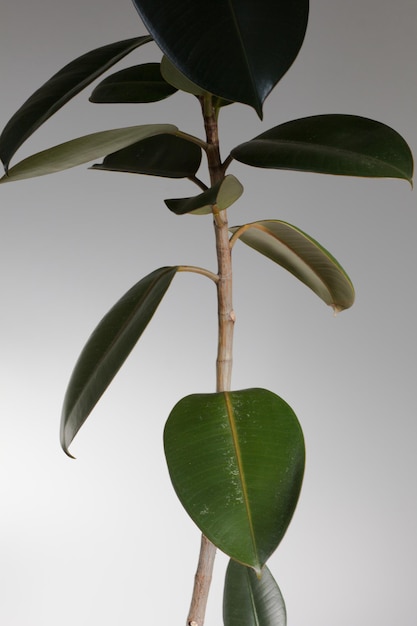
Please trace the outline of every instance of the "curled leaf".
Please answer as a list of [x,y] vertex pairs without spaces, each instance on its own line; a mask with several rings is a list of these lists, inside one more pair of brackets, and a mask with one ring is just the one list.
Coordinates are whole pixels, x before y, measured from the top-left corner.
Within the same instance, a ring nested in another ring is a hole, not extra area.
[[166,199],[165,203],[169,209],[177,215],[181,215],[189,213],[200,215],[205,215],[217,211],[221,211],[226,209],[239,199],[243,192],[243,187],[236,177],[232,175],[227,175],[224,179],[209,189],[195,197],[179,199]]
[[353,285],[345,271],[332,255],[314,239],[296,227],[280,220],[263,220],[236,227],[230,229],[240,240],[286,269],[311,289],[327,304],[337,312],[352,306],[355,296]]

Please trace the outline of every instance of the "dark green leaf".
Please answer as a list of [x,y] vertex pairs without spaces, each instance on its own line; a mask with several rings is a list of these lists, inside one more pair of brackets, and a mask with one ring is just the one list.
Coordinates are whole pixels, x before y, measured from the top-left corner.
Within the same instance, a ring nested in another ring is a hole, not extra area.
[[99,76],[117,62],[136,48],[152,40],[151,36],[142,36],[104,46],[89,52],[76,59],[67,65],[51,78],[34,93],[29,98],[12,117],[4,129],[0,138],[0,157],[7,172],[11,157],[28,137],[68,101]]
[[102,164],[93,165],[93,169],[135,173],[176,178],[189,177],[195,175],[201,163],[201,148],[196,144],[175,135],[157,135],[141,141],[126,148],[106,156]]
[[160,101],[175,93],[177,89],[165,81],[161,74],[159,63],[149,63],[124,69],[106,78],[93,90],[90,101],[94,103],[146,103]]
[[0,179],[0,183],[10,182],[54,173],[83,164],[128,146],[138,141],[157,134],[174,133],[178,130],[175,126],[167,124],[155,124],[130,127],[103,131],[84,136],[53,147],[30,156],[13,166],[6,175]]
[[354,288],[347,274],[333,256],[315,240],[299,229],[292,225],[278,220],[264,220],[229,229],[234,233],[238,232],[238,236],[243,242],[263,254],[289,271],[301,281],[313,290],[322,300],[337,312],[352,306],[355,297]]
[[271,392],[263,389],[247,389],[240,391],[193,395],[182,399],[173,409],[166,423],[164,434],[165,453],[172,482],[179,499],[190,516],[208,539],[232,558],[259,571],[280,542],[292,517],[300,492],[304,467],[304,445],[302,431],[294,412],[283,400]]
[[291,121],[271,129],[249,141],[234,148],[231,153],[235,159],[249,165],[266,168],[305,171],[349,176],[402,178],[411,182],[413,171],[413,158],[407,143],[397,132],[380,122],[356,116],[332,114],[309,117]]
[[163,52],[178,69],[194,83],[206,91],[228,100],[241,102],[251,105],[261,116],[263,101],[293,63],[302,45],[307,25],[309,4],[307,0],[247,0],[243,2],[226,2],[222,0],[160,0],[132,0],[146,26]]
[[231,560],[226,571],[223,605],[223,612],[224,626],[286,626],[286,611],[284,601],[279,588],[267,566],[263,567],[260,579],[251,569]]
[[64,400],[61,421],[61,444],[64,450],[69,456],[68,447],[94,407],[128,356],[150,321],[177,271],[177,266],[160,268],[151,273],[130,289],[113,307],[105,316],[93,332],[82,351],[73,371]]
[[214,209],[220,211],[224,210],[233,204],[243,194],[243,187],[239,181],[232,175],[228,175],[221,181],[206,191],[194,197],[181,199],[169,199],[165,200],[167,207],[173,212],[178,215],[190,213],[201,215],[210,214]]

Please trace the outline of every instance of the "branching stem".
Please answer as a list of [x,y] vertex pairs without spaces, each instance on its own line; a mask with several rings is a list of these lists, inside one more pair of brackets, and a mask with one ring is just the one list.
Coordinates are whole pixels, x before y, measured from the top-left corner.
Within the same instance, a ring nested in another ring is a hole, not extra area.
[[[213,214],[218,267],[217,284],[218,308],[218,346],[216,366],[216,392],[230,391],[232,366],[232,350],[235,316],[232,303],[232,267],[227,215],[225,210]],[[202,536],[200,553],[189,614],[187,620],[187,626],[203,626],[216,548],[204,535]],[[200,100],[202,108],[207,143],[206,150],[210,180],[212,186],[221,181],[225,175],[225,170],[230,161],[222,164],[220,154],[217,119],[218,109],[214,107],[212,97],[208,94]]]

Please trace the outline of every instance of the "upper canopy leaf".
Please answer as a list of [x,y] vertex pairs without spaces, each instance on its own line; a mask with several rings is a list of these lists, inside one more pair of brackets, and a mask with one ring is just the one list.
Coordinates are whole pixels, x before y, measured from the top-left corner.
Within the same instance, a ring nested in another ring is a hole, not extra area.
[[221,211],[226,209],[234,203],[243,194],[243,187],[236,177],[228,174],[225,178],[209,189],[194,197],[179,199],[168,199],[164,202],[170,210],[178,215],[190,213],[201,215],[209,214],[214,210]]
[[34,93],[29,98],[12,117],[5,127],[0,137],[0,157],[7,172],[12,157],[25,140],[60,108],[85,87],[122,58],[136,48],[152,40],[151,36],[147,35],[118,42],[98,48],[79,57],[67,65],[52,77]]
[[225,582],[223,602],[223,612],[224,626],[286,626],[286,612],[284,600],[279,588],[267,566],[263,567],[260,579],[251,569],[231,560],[227,568]]
[[362,117],[338,114],[331,114],[308,117],[288,122],[268,130],[255,138],[234,148],[231,153],[235,159],[249,165],[266,168],[283,169],[352,176],[402,178],[411,182],[413,171],[413,160],[411,152],[405,140],[395,131],[382,123]]
[[234,233],[245,243],[269,258],[286,269],[314,291],[322,300],[337,312],[341,311],[352,306],[355,296],[354,288],[347,274],[333,256],[315,240],[299,229],[292,225],[278,220],[264,220],[229,229]]
[[191,177],[198,171],[201,161],[201,149],[198,145],[183,138],[172,135],[157,135],[141,141],[105,157],[102,164],[93,165],[93,169],[135,173],[174,178]]
[[304,442],[300,425],[292,409],[279,397],[266,389],[244,389],[246,390],[208,394],[196,394],[182,399],[171,412],[164,429],[164,447],[171,479],[176,492],[185,509],[203,533],[219,548],[234,559],[255,569],[258,573],[283,537],[293,514],[300,492],[304,468]]
[[146,103],[160,101],[175,93],[177,89],[165,81],[161,74],[159,63],[148,63],[124,69],[106,78],[95,87],[90,97],[90,101],[94,103]]
[[308,0],[230,0],[159,0],[132,0],[142,19],[158,45],[175,66],[193,82],[208,92],[228,100],[246,103],[255,108],[258,114],[262,116],[262,104],[272,89],[287,71],[297,56],[303,41],[307,25],[309,4]]
[[177,271],[177,266],[160,268],[145,277],[128,291],[112,308],[105,316],[93,332],[82,351],[73,371],[65,396],[61,420],[61,444],[64,450],[69,456],[68,447],[94,407],[130,353],[151,319]]
[[178,130],[175,126],[168,124],[153,124],[116,129],[98,132],[75,139],[34,154],[18,163],[9,170],[8,174],[0,178],[0,183],[15,181],[54,173],[83,164],[128,146],[138,141],[157,134],[174,133]]

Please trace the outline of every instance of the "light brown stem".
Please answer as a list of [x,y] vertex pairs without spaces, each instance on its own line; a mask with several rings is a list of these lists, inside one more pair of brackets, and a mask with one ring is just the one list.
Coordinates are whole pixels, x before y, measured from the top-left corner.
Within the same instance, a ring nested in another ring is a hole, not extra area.
[[[226,210],[219,212],[214,210],[214,225],[218,266],[217,294],[218,298],[218,347],[216,365],[216,388],[217,392],[230,390],[232,366],[232,353],[233,333],[235,317],[232,304],[232,274],[231,251]],[[187,626],[203,626],[216,549],[214,545],[202,534],[200,553],[189,614],[187,620]],[[206,150],[211,186],[224,179],[225,168],[221,163],[218,134],[217,113],[212,104],[212,97],[208,95],[201,99],[207,142]]]

